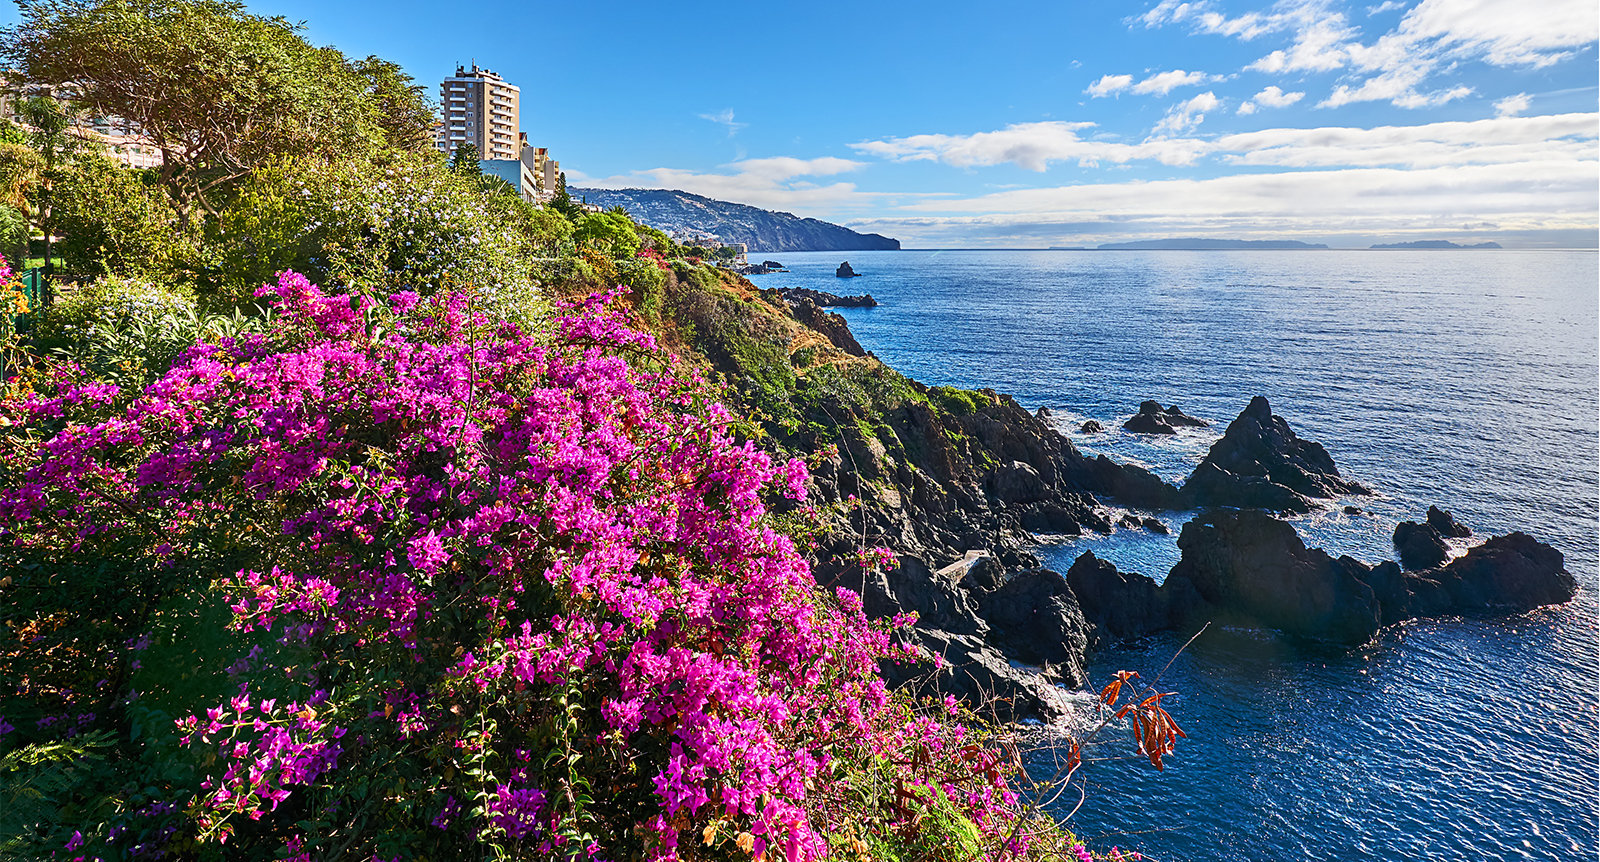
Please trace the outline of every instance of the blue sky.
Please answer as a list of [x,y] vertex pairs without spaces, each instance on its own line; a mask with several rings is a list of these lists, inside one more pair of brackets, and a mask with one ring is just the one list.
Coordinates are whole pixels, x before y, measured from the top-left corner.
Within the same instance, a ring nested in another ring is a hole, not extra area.
[[1284,0],[1275,4],[1226,0],[1022,3],[619,3],[473,4],[249,0],[252,11],[305,21],[311,41],[395,60],[432,89],[457,63],[479,62],[522,87],[522,129],[561,160],[572,184],[678,188],[897,236],[909,247],[1086,245],[1159,236],[1286,237],[1350,247],[1397,239],[1498,240],[1509,246],[1595,246],[1599,200],[1600,11],[1593,0]]

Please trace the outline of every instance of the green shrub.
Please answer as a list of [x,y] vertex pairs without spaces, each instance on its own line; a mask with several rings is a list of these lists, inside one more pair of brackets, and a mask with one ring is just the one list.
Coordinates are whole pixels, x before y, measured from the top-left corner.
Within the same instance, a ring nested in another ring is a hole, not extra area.
[[129,169],[101,155],[80,155],[57,174],[51,195],[53,215],[52,229],[62,237],[55,246],[68,276],[88,280],[107,275],[142,275],[168,280],[186,262],[192,247],[183,241],[174,210],[163,191],[146,180],[144,172]]
[[539,239],[554,240],[561,236],[561,224],[546,217],[528,215],[520,198],[482,192],[475,178],[464,177],[423,158],[400,157],[384,162],[329,162],[311,159],[281,161],[255,173],[221,215],[210,241],[215,253],[215,284],[220,300],[236,304],[250,301],[256,289],[286,269],[305,272],[318,282],[344,286],[355,292],[380,297],[407,290],[427,295],[439,290],[466,289],[484,303],[479,308],[497,317],[523,321],[538,314],[534,259]]
[[631,259],[637,254],[640,246],[640,239],[634,222],[627,215],[614,211],[587,213],[577,223],[573,238],[580,244],[595,248],[614,258]]
[[62,296],[40,316],[33,337],[37,351],[78,363],[94,375],[126,387],[141,386],[165,372],[179,355],[197,341],[209,341],[264,327],[265,320],[237,312],[226,314],[202,314],[192,291],[131,278],[107,277]]
[[616,267],[620,283],[630,288],[636,310],[643,319],[653,324],[659,322],[667,279],[666,274],[653,260],[645,258],[635,258],[616,262]]
[[967,416],[976,413],[980,408],[992,405],[992,400],[982,392],[947,386],[935,386],[928,391],[929,400],[942,409],[957,416]]

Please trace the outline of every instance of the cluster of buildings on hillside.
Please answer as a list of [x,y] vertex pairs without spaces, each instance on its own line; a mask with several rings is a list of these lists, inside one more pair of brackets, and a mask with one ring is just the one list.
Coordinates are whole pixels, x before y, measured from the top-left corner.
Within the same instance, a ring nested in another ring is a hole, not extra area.
[[[500,75],[472,64],[470,68],[458,65],[453,76],[445,78],[440,87],[441,113],[435,127],[435,145],[449,157],[461,146],[471,143],[476,149],[484,173],[500,177],[513,186],[526,201],[543,204],[556,195],[561,175],[559,162],[550,157],[547,148],[531,146],[519,123],[520,88],[503,80]],[[74,134],[101,147],[108,156],[133,168],[156,168],[163,163],[161,152],[134,122],[115,117],[81,117],[74,121]],[[26,126],[21,107],[26,99],[46,94],[71,102],[74,94],[69,86],[0,83],[0,116]]]
[[445,78],[440,87],[441,118],[436,128],[436,147],[453,157],[458,149],[469,144],[476,149],[484,173],[500,177],[516,188],[525,200],[542,204],[557,194],[560,172],[559,162],[550,157],[547,148],[530,146],[527,135],[520,128],[520,89],[489,69],[478,67],[474,61],[468,68],[458,65],[453,76]]

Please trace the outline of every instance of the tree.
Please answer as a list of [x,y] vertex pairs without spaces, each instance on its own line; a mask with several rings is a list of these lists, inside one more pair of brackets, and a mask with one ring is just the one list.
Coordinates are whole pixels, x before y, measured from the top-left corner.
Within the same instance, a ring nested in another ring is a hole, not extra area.
[[567,189],[565,173],[561,172],[558,176],[556,191],[549,204],[550,208],[560,213],[571,221],[576,222],[584,216],[584,211],[582,207],[573,201]]
[[475,144],[469,142],[462,144],[455,148],[450,163],[450,169],[456,173],[466,176],[481,176],[483,172],[480,162],[479,152]]
[[44,270],[47,280],[54,274],[52,245],[55,226],[53,202],[55,180],[59,168],[77,148],[79,141],[69,132],[70,122],[66,106],[50,96],[39,96],[27,100],[22,107],[22,113],[31,130],[32,145],[39,157],[39,177],[34,189],[35,198],[31,221],[42,230],[44,238]]
[[[21,23],[0,33],[0,56],[30,81],[43,84],[72,84],[83,107],[95,114],[125,118],[152,140],[164,159],[157,173],[182,221],[217,212],[226,193],[254,167],[280,155],[315,154],[333,158],[369,152],[409,135],[416,120],[416,93],[396,70],[365,61],[363,73],[336,50],[314,48],[300,36],[300,27],[281,18],[252,15],[237,0],[19,0]],[[404,109],[398,121],[383,114],[398,102]]]
[[433,148],[432,133],[437,114],[424,87],[419,85],[396,64],[374,55],[353,63],[353,70],[366,81],[365,99],[377,110],[377,122],[390,148],[417,153],[431,152]]

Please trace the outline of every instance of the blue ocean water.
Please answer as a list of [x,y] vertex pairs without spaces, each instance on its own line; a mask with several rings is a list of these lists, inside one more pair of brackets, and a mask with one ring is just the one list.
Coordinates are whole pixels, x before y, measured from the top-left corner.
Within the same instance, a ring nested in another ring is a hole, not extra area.
[[[1252,395],[1265,394],[1301,436],[1324,443],[1344,474],[1378,488],[1379,497],[1356,500],[1370,515],[1319,514],[1294,522],[1308,544],[1374,562],[1392,557],[1392,527],[1437,503],[1483,535],[1522,529],[1558,547],[1581,586],[1574,603],[1507,619],[1448,619],[1405,624],[1355,652],[1295,644],[1256,631],[1210,630],[1173,661],[1162,682],[1175,717],[1190,734],[1160,774],[1130,759],[1090,764],[1088,793],[1070,825],[1096,847],[1135,848],[1157,860],[1519,859],[1594,858],[1600,813],[1597,630],[1600,398],[1597,394],[1600,282],[1595,251],[1496,251],[1115,252],[933,251],[774,254],[793,271],[753,277],[763,287],[795,286],[876,296],[880,308],[843,311],[862,346],[924,383],[998,388],[1031,409],[1046,405],[1083,450],[1144,464],[1170,480],[1182,480]],[[1160,580],[1179,556],[1173,537],[1122,531],[1040,549],[1049,564],[1064,568],[1085,549]],[[1118,426],[1148,397],[1216,423],[1162,440],[1124,434]],[[1169,636],[1096,655],[1091,672],[1102,679],[1123,668],[1156,674],[1183,644]],[[1090,417],[1113,430],[1092,437],[1074,433]],[[847,258],[863,278],[838,280],[833,269]],[[1187,514],[1167,516],[1175,534]]]

